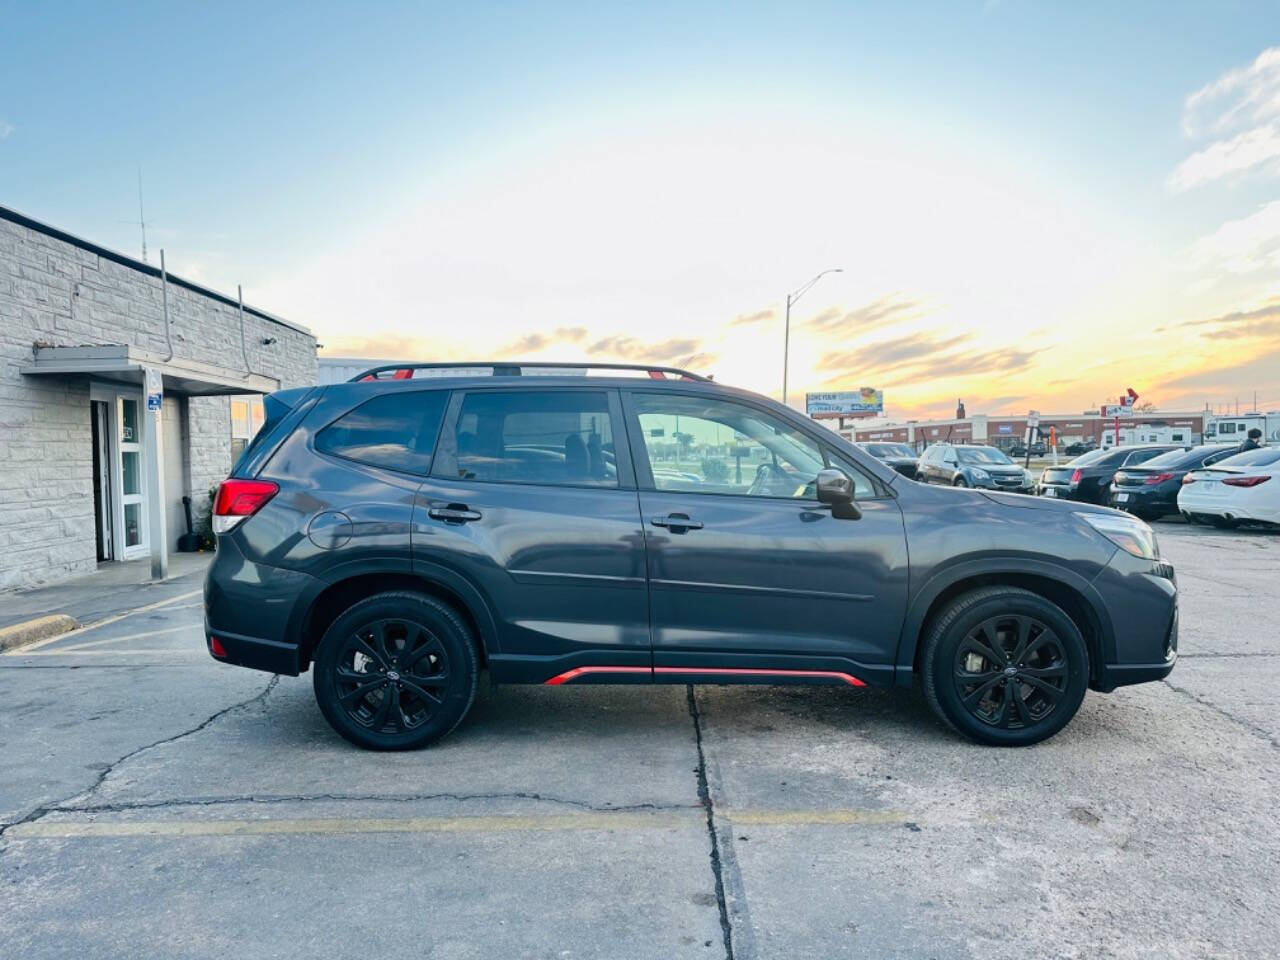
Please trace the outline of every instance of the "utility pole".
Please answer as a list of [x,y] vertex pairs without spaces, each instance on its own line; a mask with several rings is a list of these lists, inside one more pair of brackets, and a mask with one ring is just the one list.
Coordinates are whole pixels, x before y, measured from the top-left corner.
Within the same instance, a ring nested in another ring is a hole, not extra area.
[[785,315],[784,342],[783,392],[782,399],[785,406],[787,401],[788,387],[789,352],[789,320],[791,306],[820,279],[828,273],[842,272],[842,268],[830,268],[819,273],[795,291],[787,295]]
[[141,230],[141,246],[142,258],[144,262],[148,262],[147,255],[147,247],[145,229],[145,218],[143,210],[143,194],[141,169],[139,165],[138,172],[139,225]]

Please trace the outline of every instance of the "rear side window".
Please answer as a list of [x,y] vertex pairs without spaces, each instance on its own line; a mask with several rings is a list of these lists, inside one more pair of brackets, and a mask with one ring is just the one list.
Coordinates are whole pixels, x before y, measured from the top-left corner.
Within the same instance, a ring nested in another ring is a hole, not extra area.
[[316,448],[323,452],[377,466],[422,475],[429,472],[437,434],[448,398],[447,391],[397,392],[376,396],[350,411],[321,431],[315,441]]
[[522,391],[469,393],[461,405],[456,428],[457,465],[459,478],[488,481],[606,487],[618,487],[615,436],[606,393],[586,391]]
[[1153,459],[1160,455],[1163,451],[1158,449],[1143,450],[1133,451],[1124,462],[1125,465],[1136,465],[1144,463]]

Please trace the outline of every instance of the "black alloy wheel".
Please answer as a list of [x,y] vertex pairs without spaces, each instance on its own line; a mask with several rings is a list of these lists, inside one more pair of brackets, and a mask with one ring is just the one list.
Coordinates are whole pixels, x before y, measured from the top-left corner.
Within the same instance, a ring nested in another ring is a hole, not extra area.
[[923,642],[920,661],[926,699],[937,715],[955,730],[980,743],[1021,747],[1049,738],[1067,724],[1079,708],[1088,685],[1090,653],[1078,626],[1062,609],[1044,597],[1019,587],[983,587],[954,599],[931,621]]
[[979,721],[997,728],[1018,729],[1031,727],[1047,718],[1065,696],[1068,668],[1061,641],[1049,626],[1031,616],[1018,614],[988,618],[970,629],[957,647],[953,668],[953,681],[962,704]]
[[419,748],[449,733],[465,715],[475,695],[478,667],[475,645],[463,621],[453,609],[435,599],[412,593],[383,593],[360,602],[341,615],[326,632],[314,664],[314,685],[318,705],[335,730],[352,742],[370,749],[390,750]]

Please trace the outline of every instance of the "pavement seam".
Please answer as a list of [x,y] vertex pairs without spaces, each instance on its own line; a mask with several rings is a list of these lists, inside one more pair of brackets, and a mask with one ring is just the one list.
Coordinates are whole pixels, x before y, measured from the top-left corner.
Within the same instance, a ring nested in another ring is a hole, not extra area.
[[1275,749],[1280,749],[1280,742],[1267,730],[1248,721],[1238,717],[1209,700],[1202,697],[1185,688],[1177,686],[1165,678],[1162,682],[1173,691],[1190,699],[1194,702],[1235,723],[1268,743]]
[[693,724],[698,762],[697,772],[698,795],[706,814],[707,829],[710,842],[710,858],[726,960],[734,960],[733,940],[722,872],[718,833],[716,828],[714,809],[707,778],[700,719],[693,684],[686,685],[688,705]]
[[175,742],[199,732],[227,714],[265,700],[275,688],[279,681],[279,675],[273,675],[264,690],[246,700],[238,702],[216,712],[194,727],[175,735],[136,748],[103,768],[89,788],[80,790],[64,799],[36,808],[17,820],[9,823],[0,823],[0,839],[12,827],[35,822],[52,813],[56,813],[62,807],[78,798],[92,796],[118,767],[132,759],[154,748]]

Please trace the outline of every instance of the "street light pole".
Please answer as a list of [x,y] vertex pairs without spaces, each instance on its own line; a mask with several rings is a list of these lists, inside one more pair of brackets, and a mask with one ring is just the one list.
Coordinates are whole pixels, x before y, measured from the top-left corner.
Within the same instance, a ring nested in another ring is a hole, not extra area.
[[788,390],[789,352],[789,331],[791,306],[820,279],[828,273],[842,272],[842,268],[830,268],[819,273],[795,291],[787,295],[786,300],[784,337],[784,360],[782,402],[786,405]]

